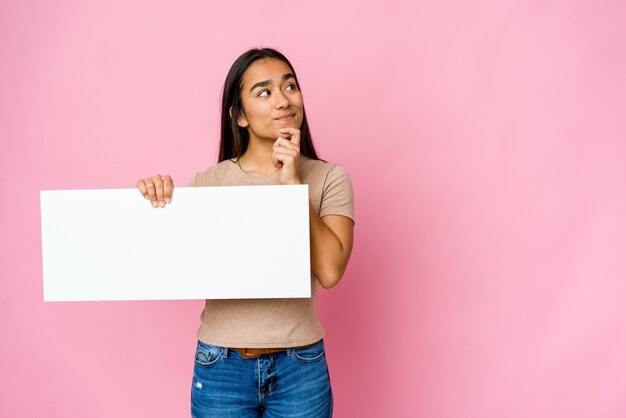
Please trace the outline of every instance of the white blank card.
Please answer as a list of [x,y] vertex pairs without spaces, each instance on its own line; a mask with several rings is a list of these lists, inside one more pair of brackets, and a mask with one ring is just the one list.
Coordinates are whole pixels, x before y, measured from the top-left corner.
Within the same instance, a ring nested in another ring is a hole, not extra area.
[[64,190],[40,191],[44,301],[147,300],[258,298],[293,298],[310,297],[311,288],[308,185],[256,185],[252,186],[175,187],[172,202],[164,208],[155,208],[135,189]]

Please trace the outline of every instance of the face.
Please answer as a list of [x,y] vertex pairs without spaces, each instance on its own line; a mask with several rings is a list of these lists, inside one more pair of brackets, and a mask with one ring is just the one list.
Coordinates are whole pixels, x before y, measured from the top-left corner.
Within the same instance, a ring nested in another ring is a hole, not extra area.
[[241,95],[243,109],[237,120],[239,126],[246,128],[251,138],[275,140],[280,136],[279,129],[285,127],[300,128],[303,116],[303,99],[291,70],[287,64],[282,61],[274,59],[260,59],[250,65],[244,74]]

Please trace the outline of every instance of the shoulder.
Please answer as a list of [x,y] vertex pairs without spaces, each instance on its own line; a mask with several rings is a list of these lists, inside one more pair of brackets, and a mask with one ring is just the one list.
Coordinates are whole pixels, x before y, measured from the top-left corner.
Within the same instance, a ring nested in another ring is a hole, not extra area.
[[313,159],[303,156],[301,163],[301,173],[303,182],[310,183],[319,183],[326,184],[329,179],[333,179],[339,177],[349,177],[347,172],[343,166],[339,163],[331,162],[327,162],[320,160]]
[[196,172],[188,182],[187,186],[191,187],[198,186],[207,186],[218,185],[222,179],[227,178],[236,164],[236,160],[231,160],[227,159],[220,162],[201,171]]
[[303,182],[310,183],[320,183],[325,190],[329,183],[334,183],[338,181],[346,181],[350,182],[350,177],[347,171],[342,164],[335,162],[328,162],[306,158],[302,165],[301,173],[303,178]]

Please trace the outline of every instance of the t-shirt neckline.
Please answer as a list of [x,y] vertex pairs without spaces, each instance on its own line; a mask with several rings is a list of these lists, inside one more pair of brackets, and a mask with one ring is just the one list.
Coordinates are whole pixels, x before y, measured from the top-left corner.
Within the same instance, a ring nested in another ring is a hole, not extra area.
[[279,172],[274,173],[268,176],[259,176],[251,175],[243,171],[238,162],[231,159],[231,161],[235,166],[234,168],[237,172],[239,177],[240,177],[251,183],[264,183],[279,179]]
[[[251,175],[243,171],[238,162],[238,160],[233,162],[233,158],[229,160],[235,165],[234,169],[238,174],[239,177],[251,183],[265,183],[279,180],[280,171],[278,171],[268,176],[259,176]],[[300,161],[301,164],[307,157],[301,154]]]

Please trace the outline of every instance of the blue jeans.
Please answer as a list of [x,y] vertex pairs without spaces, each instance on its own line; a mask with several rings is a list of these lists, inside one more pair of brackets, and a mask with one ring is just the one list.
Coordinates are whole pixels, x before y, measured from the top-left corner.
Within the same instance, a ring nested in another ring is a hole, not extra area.
[[255,417],[264,417],[268,418],[289,417],[325,418],[332,417],[333,399],[323,339],[307,348],[291,349],[277,353],[266,354],[260,357],[250,359],[244,358],[236,351],[198,341],[195,356],[193,378],[191,392],[191,412],[193,418],[234,417],[240,418]]

